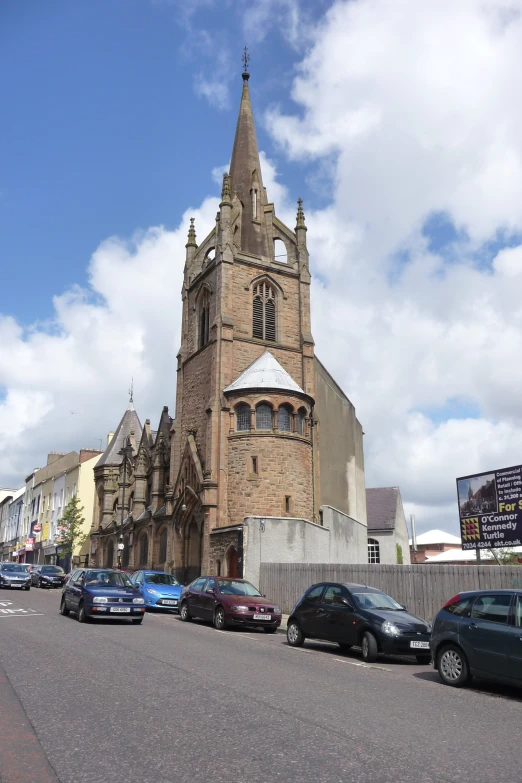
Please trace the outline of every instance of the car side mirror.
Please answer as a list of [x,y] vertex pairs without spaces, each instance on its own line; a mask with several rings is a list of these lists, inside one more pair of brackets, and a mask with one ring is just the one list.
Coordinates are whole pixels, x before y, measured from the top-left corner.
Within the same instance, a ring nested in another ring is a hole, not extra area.
[[207,595],[208,594],[213,595],[215,594],[215,590],[211,588],[210,588],[206,590]]
[[403,604],[401,604],[402,609],[406,611],[407,611],[407,606]]
[[345,597],[341,597],[340,602],[342,605],[352,610],[353,610],[353,608],[352,604],[349,600],[349,599]]

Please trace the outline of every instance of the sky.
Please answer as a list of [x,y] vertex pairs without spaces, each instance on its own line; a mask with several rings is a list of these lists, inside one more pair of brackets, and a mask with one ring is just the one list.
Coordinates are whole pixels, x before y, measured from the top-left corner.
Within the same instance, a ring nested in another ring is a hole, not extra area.
[[312,322],[317,354],[353,402],[365,431],[366,486],[400,486],[407,515],[415,513],[418,532],[434,528],[459,532],[455,477],[520,464],[522,451],[522,304],[522,106],[517,99],[522,61],[522,7],[519,0],[301,0],[88,0],[4,0],[0,5],[0,260],[2,275],[0,311],[0,487],[19,487],[30,470],[45,464],[47,452],[102,446],[125,410],[132,377],[136,410],[155,425],[165,403],[174,412],[184,247],[191,215],[201,240],[212,225],[219,200],[221,175],[229,163],[241,91],[242,47],[250,47],[250,84],[265,184],[279,217],[293,227],[298,196],[304,199],[312,275]]

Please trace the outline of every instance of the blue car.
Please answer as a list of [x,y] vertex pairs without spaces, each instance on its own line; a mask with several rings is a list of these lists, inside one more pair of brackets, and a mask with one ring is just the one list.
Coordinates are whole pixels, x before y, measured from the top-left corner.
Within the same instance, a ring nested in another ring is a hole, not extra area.
[[179,611],[179,604],[181,591],[183,587],[173,576],[165,572],[150,570],[140,570],[131,575],[131,581],[140,592],[145,602],[146,607],[163,610],[170,610]]
[[71,610],[75,612],[77,620],[82,623],[87,622],[94,618],[129,619],[135,624],[141,624],[145,613],[145,602],[139,591],[124,572],[110,569],[97,569],[81,568],[72,572],[71,576],[63,588],[60,606],[60,613],[67,616]]

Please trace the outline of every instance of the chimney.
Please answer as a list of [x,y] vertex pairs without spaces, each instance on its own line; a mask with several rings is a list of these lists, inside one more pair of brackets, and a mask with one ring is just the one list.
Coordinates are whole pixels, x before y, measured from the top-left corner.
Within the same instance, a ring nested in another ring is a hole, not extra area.
[[107,446],[110,444],[113,438],[115,433],[111,431],[111,432],[108,433],[107,438]]

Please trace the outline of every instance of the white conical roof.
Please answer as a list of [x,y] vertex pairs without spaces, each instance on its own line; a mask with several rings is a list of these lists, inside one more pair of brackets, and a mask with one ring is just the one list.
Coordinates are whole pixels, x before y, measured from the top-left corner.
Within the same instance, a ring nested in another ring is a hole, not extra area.
[[245,389],[278,389],[305,394],[299,386],[269,351],[267,351],[256,360],[231,384],[224,389],[224,392],[230,392]]

